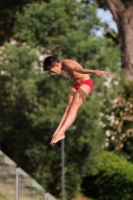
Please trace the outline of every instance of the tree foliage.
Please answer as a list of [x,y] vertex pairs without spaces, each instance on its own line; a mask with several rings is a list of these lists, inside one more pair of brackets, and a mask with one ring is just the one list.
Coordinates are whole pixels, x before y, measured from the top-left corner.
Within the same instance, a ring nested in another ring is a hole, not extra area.
[[[17,20],[15,26],[15,42],[13,39],[10,45],[6,43],[0,50],[1,56],[0,64],[1,78],[0,82],[1,88],[0,94],[1,102],[0,109],[1,111],[0,116],[1,120],[0,127],[1,128],[0,141],[1,148],[20,166],[30,174],[55,196],[60,196],[61,160],[60,143],[56,145],[53,149],[49,146],[49,142],[65,108],[70,89],[72,85],[69,81],[59,76],[54,77],[47,73],[42,72],[40,66],[40,60],[44,54],[53,54],[61,59],[66,58],[75,59],[81,63],[84,68],[103,69],[110,70],[110,73],[116,73],[119,68],[119,48],[114,48],[114,44],[110,39],[98,38],[92,38],[94,25],[99,21],[96,16],[96,9],[90,5],[86,6],[80,2],[74,1],[63,1],[55,0],[48,4],[46,3],[34,4],[27,8],[23,14],[17,12]],[[86,102],[79,111],[77,118],[74,124],[77,128],[76,131],[67,132],[67,136],[65,140],[65,162],[66,184],[66,192],[68,199],[80,190],[81,181],[83,176],[87,176],[92,171],[94,171],[94,167],[99,158],[99,154],[104,141],[104,135],[99,123],[99,114],[105,93],[100,93],[104,91],[103,86],[106,79],[92,76],[95,84],[95,89]]]
[[[1,48],[2,59],[1,72],[1,92],[0,96],[1,100],[1,104],[0,108],[1,112],[0,119],[1,119],[0,128],[1,126],[0,142],[2,150],[8,155],[20,166],[35,178],[47,189],[51,191],[55,196],[60,194],[61,160],[60,143],[53,149],[49,146],[49,142],[62,114],[66,104],[70,88],[68,88],[69,82],[59,77],[53,77],[47,73],[43,73],[35,67],[37,65],[38,61],[35,50],[31,50],[28,46],[24,45],[20,46],[6,44],[5,49]],[[100,109],[98,105],[94,107],[94,103],[96,100],[92,99],[87,101],[80,111],[77,120],[75,124],[77,128],[76,133],[72,132],[66,137],[66,149],[65,147],[66,155],[66,188],[69,195],[74,195],[73,190],[75,188],[74,192],[76,192],[80,189],[81,175],[88,174],[87,167],[91,163],[90,171],[95,162],[94,158],[98,156],[99,149],[102,144],[102,136],[98,127],[98,121],[93,119],[97,118],[97,112],[92,113],[94,109]],[[61,86],[57,89],[57,84]],[[82,156],[82,160],[78,159]],[[83,161],[85,165],[81,165]],[[75,145],[76,142],[79,145]]]
[[113,200],[111,199],[117,200],[121,199],[122,200],[131,200],[133,195],[133,180],[132,176],[133,170],[133,166],[130,162],[124,161],[112,152],[103,152],[103,154],[100,162],[98,163],[97,168],[97,172],[94,176],[86,177],[83,182],[84,193],[88,196],[93,198],[96,200]]
[[[5,40],[8,41],[13,34],[13,32],[12,30],[14,25],[15,17],[16,12],[19,11],[23,12],[25,8],[30,6],[32,3],[37,2],[42,2],[43,0],[10,0],[11,1],[5,0],[1,0],[0,3],[0,45],[2,45]],[[43,1],[48,2],[49,2],[49,0],[45,0]]]
[[[27,42],[31,46],[36,47],[34,46],[40,45],[44,47],[46,53],[50,54],[59,55],[63,57],[67,56],[68,57],[78,57],[78,56],[82,57],[89,56],[83,54],[86,49],[87,48],[85,44],[88,39],[88,35],[90,31],[99,20],[96,16],[96,11],[94,7],[90,5],[86,7],[79,2],[72,1],[72,2],[68,1],[62,2],[58,0],[53,1],[49,4],[44,3],[40,5],[41,4],[35,4],[25,11],[25,15],[17,14],[17,20],[15,28],[15,33],[16,39],[22,42]],[[78,49],[76,46],[79,41]],[[68,52],[73,52],[73,56],[72,54]]]
[[105,107],[107,107],[107,101],[105,101],[104,108],[104,114],[102,118],[103,123],[105,124],[105,128],[107,136],[107,149],[112,150],[113,150],[119,155],[123,158],[124,158],[132,162],[133,162],[132,146],[133,138],[133,114],[132,110],[133,104],[132,102],[133,98],[133,84],[131,83],[123,83],[123,91],[116,95],[114,102],[110,109],[106,110]]
[[131,18],[132,20],[133,6],[133,1],[131,0],[89,0],[84,2],[89,3],[91,3],[95,5],[97,4],[98,7],[105,9],[109,9],[113,16],[113,18],[116,23],[118,31],[118,33],[117,35],[115,34],[107,28],[106,29],[108,33],[111,33],[111,38],[114,34],[115,36],[115,41],[117,38],[117,42],[119,42],[121,50],[121,60],[122,66],[125,70],[127,74],[127,78],[128,80],[132,80],[133,78],[133,64],[132,59],[133,55],[132,38],[132,34],[133,24]]

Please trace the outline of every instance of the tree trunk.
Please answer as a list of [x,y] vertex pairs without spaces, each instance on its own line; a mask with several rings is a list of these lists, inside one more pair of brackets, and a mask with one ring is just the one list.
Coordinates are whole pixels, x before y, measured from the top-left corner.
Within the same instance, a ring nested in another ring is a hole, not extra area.
[[120,1],[122,0],[105,0],[105,1],[111,12],[117,25],[118,29],[118,39],[120,43],[121,51],[121,57],[122,67],[126,69],[127,73],[127,78],[133,80],[133,0],[132,0],[128,6],[129,7],[125,7],[125,5]]

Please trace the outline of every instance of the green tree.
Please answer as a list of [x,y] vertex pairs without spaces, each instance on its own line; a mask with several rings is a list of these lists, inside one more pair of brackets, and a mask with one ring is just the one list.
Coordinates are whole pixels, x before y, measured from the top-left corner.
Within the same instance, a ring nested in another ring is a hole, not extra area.
[[133,156],[132,152],[133,148],[132,149],[133,137],[133,111],[132,109],[133,105],[132,101],[133,97],[133,86],[132,82],[130,83],[123,83],[123,87],[122,91],[117,94],[112,102],[112,106],[108,106],[108,110],[105,109],[106,108],[108,104],[106,100],[105,101],[104,108],[103,107],[104,112],[102,117],[102,121],[104,125],[105,130],[107,137],[107,147],[105,147],[109,150],[113,150],[119,155],[123,158],[124,158],[132,162],[133,162]]
[[[10,156],[24,169],[37,179],[44,187],[57,196],[60,194],[60,142],[53,150],[49,146],[49,142],[54,131],[66,106],[68,94],[72,85],[69,81],[59,76],[54,77],[47,73],[39,70],[40,63],[36,56],[37,52],[39,59],[43,53],[53,54],[61,58],[73,58],[79,61],[85,67],[96,69],[111,69],[112,73],[117,71],[119,64],[119,49],[114,47],[113,43],[110,39],[98,38],[92,38],[93,33],[92,29],[94,24],[99,21],[96,16],[95,8],[91,6],[85,7],[81,2],[73,1],[64,2],[55,0],[48,4],[44,3],[40,4],[34,4],[22,14],[18,12],[15,28],[17,42],[13,45],[7,45],[1,48],[2,59],[1,62],[1,97],[3,100],[1,106],[1,130],[2,134],[0,136],[1,142],[1,148]],[[69,198],[80,190],[81,179],[92,171],[98,159],[100,150],[104,141],[104,135],[99,125],[99,113],[101,110],[103,96],[101,95],[103,83],[107,79],[94,77],[95,86],[94,91],[80,110],[75,124],[77,128],[75,132],[68,132],[65,141],[66,184],[67,197]],[[89,23],[88,19],[91,19]],[[85,28],[90,27],[90,29]]]
[[[80,2],[74,1],[67,1],[63,2],[59,0],[55,0],[48,4],[44,3],[40,4],[35,4],[30,7],[30,9],[27,9],[24,14],[17,13],[17,19],[14,31],[15,31],[15,39],[21,42],[25,42],[29,45],[34,48],[36,47],[41,53],[46,54],[52,54],[59,57],[60,59],[69,58],[77,59],[85,67],[91,67],[95,69],[98,67],[104,69],[110,65],[110,70],[117,71],[120,70],[116,68],[116,64],[119,68],[119,47],[115,47],[116,51],[114,50],[114,46],[113,42],[109,39],[106,40],[102,38],[96,38],[94,34],[95,32],[95,28],[99,22],[99,20],[96,16],[96,8],[91,5],[86,5]],[[108,56],[104,54],[107,52]],[[107,63],[109,59],[110,63]]]
[[[16,17],[17,19],[15,29],[15,33],[16,39],[22,42],[27,42],[31,46],[35,47],[39,45],[44,46],[45,53],[57,55],[60,55],[60,57],[80,57],[80,58],[89,56],[82,53],[86,53],[86,47],[85,45],[89,39],[88,34],[92,31],[90,31],[99,21],[96,15],[96,11],[94,7],[90,5],[86,8],[82,3],[74,1],[63,1],[57,0],[52,2],[48,4],[44,3],[40,4],[35,4],[28,9],[26,11],[24,15],[18,13]],[[79,46],[77,47],[76,45],[79,41]],[[73,55],[70,53],[73,52]]]
[[[60,191],[61,161],[60,142],[53,150],[49,146],[49,141],[57,125],[65,107],[69,90],[68,86],[69,82],[59,77],[52,77],[46,73],[42,73],[40,70],[35,68],[36,64],[38,61],[35,51],[29,49],[29,47],[25,45],[19,46],[18,45],[5,45],[5,49],[1,48],[2,59],[1,64],[1,79],[0,84],[2,89],[0,94],[1,102],[0,111],[1,109],[0,120],[1,133],[0,136],[0,143],[2,150],[6,153],[20,166],[40,182],[43,186],[54,194],[58,196]],[[92,123],[97,116],[97,112],[93,113],[94,100],[90,100],[90,103],[86,102],[86,103],[80,112],[79,118],[75,124],[77,128],[76,133],[72,132],[73,136],[68,135],[66,139],[66,186],[68,195],[72,195],[80,189],[81,177],[87,172],[86,167],[91,161],[90,170],[95,161],[93,158],[98,156],[99,149],[102,143],[102,138],[97,126],[98,122]],[[57,90],[56,82],[60,85],[60,89]],[[92,109],[86,109],[89,104],[91,105]],[[95,109],[99,109],[98,104]],[[91,151],[95,149],[95,153]],[[78,159],[82,156],[82,160]]]
[[90,3],[90,2],[98,5],[98,7],[105,9],[109,9],[111,12],[113,16],[113,18],[116,23],[118,30],[118,36],[116,33],[115,36],[120,45],[121,51],[121,60],[122,66],[125,70],[126,69],[127,74],[127,78],[132,80],[133,78],[133,62],[132,60],[133,56],[132,35],[133,23],[131,19],[132,19],[133,5],[133,1],[131,0],[85,0],[85,1],[83,0],[83,2]]
[[49,2],[49,0],[18,0],[9,0],[11,1],[5,0],[1,0],[0,3],[0,45],[2,45],[5,40],[8,41],[13,34],[13,28],[15,19],[15,15],[17,11],[19,11],[23,12],[25,10],[26,6],[27,8],[30,7],[31,4],[35,2],[43,2],[41,1]]
[[[104,99],[103,110],[101,114],[102,118],[101,124],[105,130],[107,136],[106,140],[106,145],[108,145],[107,150],[114,150],[119,155],[132,162],[133,161],[132,148],[132,126],[133,128],[132,120],[133,122],[132,113],[132,100],[133,96],[132,89],[132,81],[125,83],[125,74],[122,74],[119,68],[119,76],[123,78],[114,77],[110,77],[112,84],[117,86],[112,87],[110,83],[110,101],[109,98]],[[132,76],[132,55],[131,57],[132,52],[131,41],[129,42],[130,38],[132,40],[131,34],[129,33],[132,28],[132,23],[127,23],[129,18],[129,22],[132,14],[132,10],[133,6],[131,0],[119,0],[115,1],[105,0],[100,0],[96,1],[91,1],[91,2],[97,3],[99,8],[110,9],[113,15],[118,27],[118,31],[117,40],[120,44],[122,55],[122,63],[123,67],[127,67],[129,77]],[[105,91],[108,90],[105,86]],[[90,2],[90,1],[85,1],[86,3]]]
[[120,158],[112,152],[108,152],[104,151],[102,155],[101,160],[98,164],[97,167],[97,172],[95,175],[86,177],[83,182],[83,187],[84,193],[88,196],[93,198],[96,200],[113,200],[111,199],[117,200],[121,199],[122,200],[131,200],[133,195],[133,175],[132,177],[133,169],[133,165],[130,163]]

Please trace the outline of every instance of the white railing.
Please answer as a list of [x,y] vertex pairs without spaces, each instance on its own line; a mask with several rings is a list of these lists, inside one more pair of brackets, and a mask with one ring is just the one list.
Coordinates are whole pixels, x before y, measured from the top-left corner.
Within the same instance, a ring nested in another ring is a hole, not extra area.
[[21,168],[17,168],[17,165],[7,156],[0,150],[0,193],[1,193],[5,196],[7,200],[57,200],[50,194],[45,192],[44,188],[39,184],[23,170]]

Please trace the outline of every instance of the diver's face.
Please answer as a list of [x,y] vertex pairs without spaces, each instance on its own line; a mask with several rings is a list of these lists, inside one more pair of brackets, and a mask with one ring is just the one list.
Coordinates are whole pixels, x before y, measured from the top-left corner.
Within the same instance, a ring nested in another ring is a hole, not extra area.
[[61,68],[59,63],[56,63],[52,68],[51,67],[49,71],[54,75],[58,75],[61,74]]

